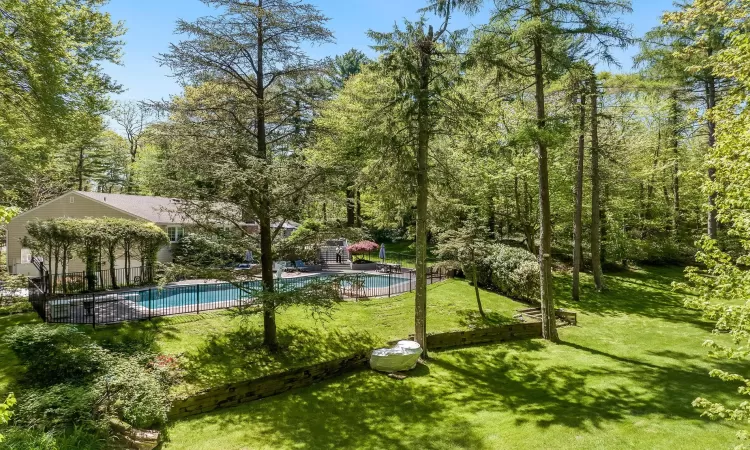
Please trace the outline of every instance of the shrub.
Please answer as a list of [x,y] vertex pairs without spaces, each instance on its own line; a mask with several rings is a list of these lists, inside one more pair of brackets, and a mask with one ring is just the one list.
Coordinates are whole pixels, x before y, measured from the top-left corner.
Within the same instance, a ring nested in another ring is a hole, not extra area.
[[632,261],[654,264],[687,264],[693,262],[696,250],[694,246],[678,240],[671,236],[652,236],[644,238],[637,237],[620,230],[612,230],[603,243],[607,261],[621,263]]
[[70,325],[60,326],[50,326],[46,324],[36,324],[15,327],[10,330],[4,340],[27,369],[27,377],[37,383],[48,385],[69,380],[79,381],[91,376],[100,370],[108,358],[107,352],[97,345],[93,343],[87,335]]
[[[163,424],[166,420],[170,404],[168,396],[169,388],[179,380],[181,373],[179,362],[173,357],[137,351],[142,348],[150,347],[151,335],[110,341],[110,347],[127,353],[111,352],[94,343],[87,335],[71,326],[54,327],[40,324],[15,327],[6,337],[6,342],[27,369],[28,378],[36,384],[22,389],[15,418],[16,425],[35,430],[61,432],[70,448],[77,448],[75,434],[70,433],[72,427],[78,427],[96,439],[106,438],[109,418],[116,418],[139,428]],[[51,441],[43,435],[17,433],[15,443],[26,443],[28,447],[18,444],[18,448],[54,448],[61,441],[56,438]]]
[[528,300],[537,300],[540,291],[539,266],[536,257],[526,250],[501,244],[494,244],[489,251],[489,255],[482,260],[477,269],[478,284],[497,291],[512,298]]
[[6,305],[7,306],[0,306],[0,316],[5,315],[17,314],[22,313],[33,311],[33,305],[25,298],[21,298],[16,301]]
[[115,334],[102,338],[97,343],[110,352],[128,356],[139,354],[150,354],[156,347],[156,331],[152,330],[129,330],[129,333]]
[[242,261],[250,244],[239,238],[233,238],[233,236],[221,236],[201,234],[187,234],[174,245],[173,252],[175,263],[184,265],[202,267],[221,267],[231,263],[236,263]]
[[64,383],[42,388],[24,389],[20,395],[15,417],[16,425],[43,430],[58,430],[66,428],[73,424],[89,429],[100,428],[96,406],[99,402],[101,395],[99,391],[86,384],[76,385]]
[[0,307],[12,302],[16,302],[20,298],[26,297],[25,290],[28,286],[28,281],[27,277],[19,275],[10,275],[2,269],[0,269]]
[[25,427],[43,430],[62,430],[74,425],[87,429],[95,433],[102,433],[106,428],[106,418],[113,417],[120,419],[136,427],[147,427],[164,423],[170,406],[168,395],[169,388],[176,380],[177,364],[168,357],[150,357],[140,355],[132,357],[112,357],[106,369],[94,379],[79,384],[63,383],[37,388],[22,389],[15,417],[16,423]]
[[25,276],[10,275],[0,267],[0,315],[6,314],[10,314],[29,311],[32,309],[31,305],[28,301],[26,290],[29,282]]
[[17,427],[11,427],[7,429],[6,439],[3,442],[3,448],[9,450],[59,450],[60,448],[57,444],[53,433],[32,429]]
[[103,393],[107,412],[136,427],[141,428],[163,424],[166,420],[170,405],[167,394],[168,390],[167,379],[163,378],[163,373],[147,369],[137,357],[119,359],[110,368],[106,374],[98,378],[94,390]]
[[350,245],[347,249],[350,254],[362,254],[370,252],[376,251],[380,248],[378,244],[372,241],[361,241],[354,244]]
[[106,448],[106,436],[95,433],[88,429],[77,427],[59,431],[44,431],[36,429],[31,429],[19,427],[11,427],[8,429],[7,439],[3,443],[3,450],[98,450]]

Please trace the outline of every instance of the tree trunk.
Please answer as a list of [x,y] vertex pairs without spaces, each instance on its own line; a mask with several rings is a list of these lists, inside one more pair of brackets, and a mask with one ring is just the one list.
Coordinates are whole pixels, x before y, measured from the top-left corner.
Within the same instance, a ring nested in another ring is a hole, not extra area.
[[92,251],[86,251],[85,271],[86,285],[86,290],[92,292],[96,290],[96,254]]
[[[54,293],[53,286],[54,288],[52,272],[52,268],[51,266],[54,254],[52,245],[50,243],[45,249],[47,253],[45,256],[47,257],[46,261],[47,265],[47,276],[46,280],[47,286],[47,293],[52,294]],[[57,258],[55,255],[55,277],[56,279],[57,266]],[[56,282],[55,278],[54,282]]]
[[[258,13],[257,57],[256,76],[257,87],[256,92],[257,148],[258,156],[265,162],[266,168],[263,175],[259,212],[260,243],[261,259],[261,275],[264,293],[270,293],[274,291],[272,248],[272,236],[270,210],[270,188],[267,167],[269,163],[270,156],[267,149],[264,86],[265,80],[263,63],[264,29],[262,14]],[[272,351],[276,351],[278,347],[275,313],[275,305],[272,300],[265,295],[263,303],[264,344]],[[258,0],[258,8],[262,10],[263,6],[263,0]]]
[[78,162],[76,170],[78,182],[78,190],[81,191],[83,190],[83,181],[84,159],[84,151],[83,146],[79,148]]
[[[515,218],[516,222],[520,227],[521,223],[521,201],[519,189],[519,179],[517,173],[514,177],[514,190],[513,195],[514,193],[515,213]],[[509,235],[510,233],[510,227],[509,229]]]
[[[274,279],[272,253],[272,246],[271,223],[270,217],[267,213],[269,204],[267,199],[263,199],[261,208],[267,212],[259,218],[260,227],[261,274],[264,293],[270,293],[274,291]],[[270,298],[264,297],[263,303],[264,344],[270,349],[275,351],[278,347],[275,313],[275,305]]]
[[596,289],[601,290],[604,288],[601,261],[601,246],[600,191],[599,154],[598,129],[598,120],[597,101],[598,89],[596,76],[594,75],[591,80],[591,169],[592,189],[591,244],[592,270]]
[[494,196],[491,191],[488,195],[488,220],[487,224],[491,240],[496,238],[496,222],[495,207]]
[[672,172],[673,216],[672,226],[675,237],[680,235],[681,222],[680,199],[680,194],[679,190],[680,186],[679,175],[679,137],[678,133],[679,121],[679,113],[677,91],[672,91],[671,96],[671,109],[670,114],[671,128],[671,145],[674,159]]
[[573,263],[572,298],[579,301],[580,295],[580,274],[582,255],[582,234],[583,226],[582,222],[583,202],[583,185],[585,149],[585,131],[586,127],[585,108],[586,94],[582,91],[579,106],[579,130],[577,154],[576,180],[574,189],[575,203],[573,231]]
[[60,248],[56,247],[54,251],[55,266],[54,270],[54,274],[51,292],[54,295],[57,291],[58,282],[59,276],[60,254]]
[[537,252],[534,235],[534,229],[531,220],[531,207],[532,199],[528,187],[528,183],[525,179],[523,184],[524,192],[524,213],[523,217],[525,217],[524,222],[524,232],[528,250],[533,254]]
[[62,287],[63,293],[68,293],[67,278],[67,273],[68,251],[68,247],[64,246],[62,249],[61,278]]
[[360,228],[362,227],[361,206],[361,193],[359,189],[357,189],[356,192],[356,226]]
[[[707,223],[707,234],[712,239],[717,238],[717,220],[716,201],[717,191],[712,191],[708,199],[709,209]],[[707,108],[709,111],[715,107],[716,103],[716,97],[715,80],[711,75],[706,83],[706,92]],[[708,141],[709,151],[710,153],[715,145],[715,135],[716,125],[712,118],[707,121],[708,133]],[[716,167],[708,167],[708,177],[712,184],[715,180]]]
[[123,243],[124,257],[124,263],[125,283],[128,287],[131,283],[131,251],[132,243],[125,242]]
[[130,194],[135,190],[133,189],[134,183],[134,164],[136,160],[137,150],[137,142],[133,139],[129,137],[129,141],[130,148],[129,152],[131,157],[130,160],[130,164],[127,168],[126,181],[126,193]]
[[[542,330],[543,338],[555,342],[559,341],[554,310],[554,301],[551,288],[552,277],[551,262],[551,212],[549,192],[548,160],[547,147],[543,137],[546,124],[542,51],[542,42],[541,37],[535,37],[533,42],[534,58],[535,93],[537,127],[540,135],[537,137],[539,193],[540,229],[540,239],[539,258],[540,270]],[[534,14],[537,18],[541,18],[541,0],[534,0]]]
[[347,227],[355,227],[356,200],[356,195],[354,187],[349,184],[346,188],[346,209],[347,221],[346,223]]
[[428,185],[428,156],[430,131],[429,86],[431,75],[431,58],[432,42],[434,34],[432,26],[429,26],[427,36],[420,49],[420,88],[417,100],[418,113],[417,122],[418,129],[416,158],[417,166],[416,181],[417,187],[416,222],[416,275],[415,298],[415,338],[423,349],[423,357],[428,358],[427,337],[427,289],[426,280]]
[[600,206],[600,215],[599,213],[600,221],[600,267],[606,263],[607,259],[606,247],[605,243],[607,242],[607,226],[606,213],[609,200],[609,183],[604,183],[604,194]]
[[115,262],[116,262],[115,255],[116,250],[114,246],[107,249],[109,268],[111,283],[113,290],[118,288],[116,275]]
[[477,280],[477,269],[475,264],[472,271],[472,280],[474,287],[476,299],[480,315],[483,319],[487,319],[481,302],[480,293]]

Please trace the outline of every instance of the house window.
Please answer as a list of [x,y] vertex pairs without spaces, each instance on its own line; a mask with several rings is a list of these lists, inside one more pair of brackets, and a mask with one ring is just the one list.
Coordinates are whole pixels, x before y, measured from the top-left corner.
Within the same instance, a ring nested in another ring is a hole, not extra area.
[[171,243],[175,243],[179,241],[184,235],[184,229],[183,227],[169,226],[171,227],[167,227],[167,232],[169,239]]
[[31,264],[32,262],[32,253],[31,249],[27,248],[22,248],[21,251],[21,264]]

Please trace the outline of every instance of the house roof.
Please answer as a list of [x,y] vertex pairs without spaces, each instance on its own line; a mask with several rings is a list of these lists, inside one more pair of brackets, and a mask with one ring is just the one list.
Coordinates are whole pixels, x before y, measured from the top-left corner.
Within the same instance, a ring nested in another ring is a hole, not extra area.
[[[133,216],[158,224],[191,224],[195,222],[191,218],[180,212],[181,201],[175,198],[137,195],[105,193],[85,191],[71,191],[74,193]],[[297,229],[301,224],[291,220],[286,220],[283,224],[283,228],[290,229]],[[211,209],[224,210],[233,206],[223,203],[213,203]],[[41,205],[18,215],[14,220],[29,213],[45,205]],[[273,222],[272,227],[277,227],[280,222]],[[258,225],[253,221],[249,223]]]
[[106,193],[82,191],[76,191],[76,193],[130,214],[155,223],[192,223],[192,221],[178,212],[176,205],[179,200],[163,197]]
[[[300,224],[294,221],[290,220],[286,220],[282,225],[282,228],[295,230],[300,227]],[[272,222],[271,225],[272,228],[276,228],[279,226],[280,222]]]

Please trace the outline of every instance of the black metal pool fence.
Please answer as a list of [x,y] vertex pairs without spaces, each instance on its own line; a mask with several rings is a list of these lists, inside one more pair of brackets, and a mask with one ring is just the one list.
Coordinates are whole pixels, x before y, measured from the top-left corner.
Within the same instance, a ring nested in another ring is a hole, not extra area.
[[[52,323],[85,324],[98,325],[150,319],[157,317],[209,311],[251,305],[255,297],[255,292],[260,291],[260,281],[254,280],[241,283],[198,282],[165,287],[161,289],[154,287],[70,295],[49,296],[34,283],[30,284],[29,299],[34,309],[44,321]],[[277,279],[274,286],[277,291],[291,291],[300,289],[321,278],[335,277],[339,285],[339,293],[342,298],[352,300],[380,297],[388,297],[414,291],[416,283],[416,273],[412,269],[394,273],[318,273],[287,278]],[[427,284],[445,280],[448,273],[442,269],[428,268]]]
[[138,267],[106,269],[92,272],[67,272],[63,275],[60,271],[56,274],[46,269],[38,284],[46,286],[46,291],[54,294],[63,295],[100,291],[148,285],[153,283],[156,277],[156,266],[136,266]]

